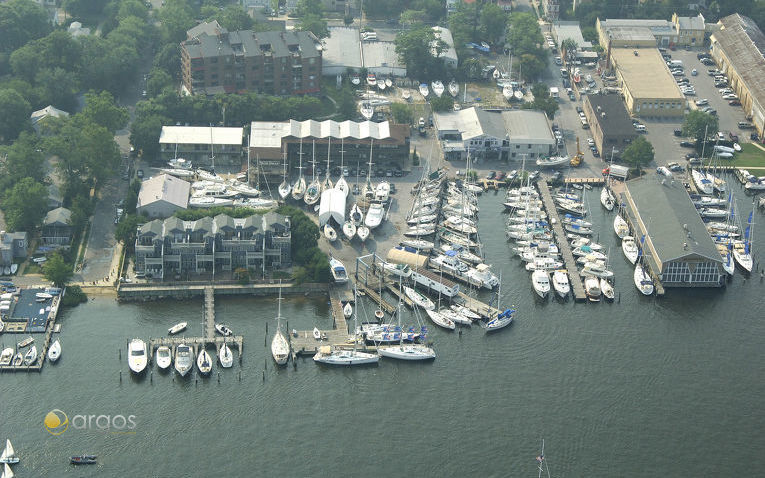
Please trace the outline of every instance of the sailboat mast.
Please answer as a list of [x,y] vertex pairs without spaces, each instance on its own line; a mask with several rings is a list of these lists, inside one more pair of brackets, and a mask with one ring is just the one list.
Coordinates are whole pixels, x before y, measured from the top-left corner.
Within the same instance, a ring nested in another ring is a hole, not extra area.
[[327,166],[326,177],[329,178],[330,174],[330,156],[331,140],[331,136],[328,136],[328,142],[327,161]]
[[315,173],[315,140],[316,139],[312,140],[312,180],[316,180]]
[[[250,149],[248,146],[247,151],[247,166],[246,181],[249,186],[250,184]],[[249,146],[249,136],[248,134],[247,143]]]

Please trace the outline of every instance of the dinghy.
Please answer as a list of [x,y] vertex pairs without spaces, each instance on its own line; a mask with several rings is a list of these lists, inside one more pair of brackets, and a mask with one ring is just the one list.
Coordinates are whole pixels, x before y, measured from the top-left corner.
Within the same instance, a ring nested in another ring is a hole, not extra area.
[[181,322],[177,324],[176,324],[167,330],[169,335],[173,335],[178,333],[186,329],[187,327],[187,322]]
[[214,327],[217,332],[223,336],[231,336],[233,333],[231,329],[227,326],[223,324],[218,324],[216,323]]
[[319,340],[321,340],[321,331],[316,327],[314,327],[313,331],[313,335],[314,339]]

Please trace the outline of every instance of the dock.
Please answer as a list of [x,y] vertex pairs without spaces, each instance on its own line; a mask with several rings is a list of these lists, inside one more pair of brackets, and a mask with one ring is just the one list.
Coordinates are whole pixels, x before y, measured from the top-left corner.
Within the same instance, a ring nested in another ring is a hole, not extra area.
[[[51,302],[51,308],[47,315],[45,332],[42,344],[38,349],[38,355],[36,360],[31,364],[27,365],[23,364],[15,366],[11,364],[0,366],[0,372],[41,372],[46,359],[49,346],[52,341],[53,333],[60,331],[60,325],[56,325],[56,321],[61,299],[66,291],[64,290],[58,295],[54,296]],[[15,346],[16,352],[26,353],[29,348],[19,349]],[[8,335],[7,329],[4,335]],[[7,326],[9,322],[6,322],[6,328]]]
[[379,279],[374,282],[367,282],[367,284],[363,284],[359,282],[357,284],[359,290],[364,292],[367,296],[380,306],[383,311],[389,314],[395,313],[396,307],[383,299],[379,292],[381,288],[380,280],[383,282],[384,287],[384,279]]
[[[637,221],[629,209],[625,207],[617,209],[617,214],[620,214],[626,221],[630,230],[630,234],[634,237],[639,238],[643,233],[636,227]],[[645,260],[643,262],[644,269],[647,270],[653,281],[655,293],[657,297],[662,297],[666,293],[660,279],[651,264],[651,261]],[[620,194],[623,196],[624,192]],[[647,258],[649,256],[643,256]],[[623,203],[624,199],[621,200]]]
[[[337,346],[348,346],[353,344],[353,339],[352,335],[348,330],[348,325],[345,317],[343,313],[343,303],[340,299],[340,294],[331,288],[330,291],[330,297],[331,311],[333,319],[333,329],[321,330],[322,339],[318,340],[314,338],[312,330],[306,330],[298,331],[295,335],[290,330],[288,339],[290,344],[291,353],[293,360],[299,355],[313,355],[318,351],[319,347],[330,345]],[[361,345],[360,349],[366,348]]]
[[487,304],[472,297],[471,297],[463,292],[459,292],[457,296],[465,301],[464,305],[469,309],[474,312],[484,317],[493,318],[503,311]]
[[557,240],[558,247],[567,270],[574,298],[578,303],[586,300],[586,295],[582,280],[578,272],[578,268],[569,243],[556,207],[548,185],[545,179],[538,179],[537,184],[544,205],[548,215],[548,219],[552,224],[554,235]]
[[579,178],[573,177],[575,178],[566,178],[562,181],[566,184],[578,184],[599,185],[603,185],[605,181],[603,177],[597,177]]

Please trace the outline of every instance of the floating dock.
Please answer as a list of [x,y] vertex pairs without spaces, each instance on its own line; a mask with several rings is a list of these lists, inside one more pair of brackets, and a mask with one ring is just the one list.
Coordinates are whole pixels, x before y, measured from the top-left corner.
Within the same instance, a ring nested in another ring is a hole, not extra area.
[[603,177],[597,177],[579,178],[573,177],[575,178],[566,178],[562,180],[566,184],[580,184],[599,185],[603,185],[605,181]]
[[[29,371],[40,372],[46,360],[48,349],[52,340],[53,333],[59,331],[60,327],[56,325],[56,321],[61,299],[65,293],[65,289],[58,295],[54,296],[51,300],[50,309],[47,313],[46,323],[42,345],[38,349],[38,354],[36,360],[32,363],[28,365],[23,364],[19,365],[15,365],[9,364],[0,366],[0,372],[8,372]],[[19,349],[15,347],[17,354],[18,352],[27,353],[28,348]],[[7,337],[10,330],[5,330],[5,336]],[[39,287],[40,291],[44,291],[44,287]],[[14,322],[6,322],[6,328],[8,324]],[[30,288],[34,290],[39,288]]]
[[545,179],[538,179],[537,186],[539,191],[553,229],[554,235],[557,239],[557,244],[567,270],[574,298],[578,302],[586,301],[586,295],[582,280],[579,274],[572,271],[578,271],[577,264],[568,241],[548,185]]
[[[348,325],[345,317],[343,313],[343,304],[339,297],[339,293],[330,287],[330,297],[331,311],[333,319],[333,328],[328,330],[321,330],[322,339],[318,340],[313,336],[313,330],[306,330],[298,331],[295,335],[290,330],[288,339],[290,343],[291,353],[293,360],[299,355],[313,355],[318,352],[319,347],[330,345],[335,346],[353,346],[353,337],[352,333],[348,331]],[[361,350],[367,347],[359,345],[359,349]]]

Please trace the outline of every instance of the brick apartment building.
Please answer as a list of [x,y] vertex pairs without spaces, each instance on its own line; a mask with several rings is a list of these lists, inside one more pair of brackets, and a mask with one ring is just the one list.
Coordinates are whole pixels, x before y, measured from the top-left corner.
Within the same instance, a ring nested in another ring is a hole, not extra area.
[[181,43],[181,63],[183,86],[189,94],[205,94],[253,92],[274,95],[310,94],[319,92],[322,67],[322,45],[311,32],[298,31],[284,32],[280,31],[264,32],[241,31],[229,32],[216,23],[202,24],[189,31],[187,40]]

